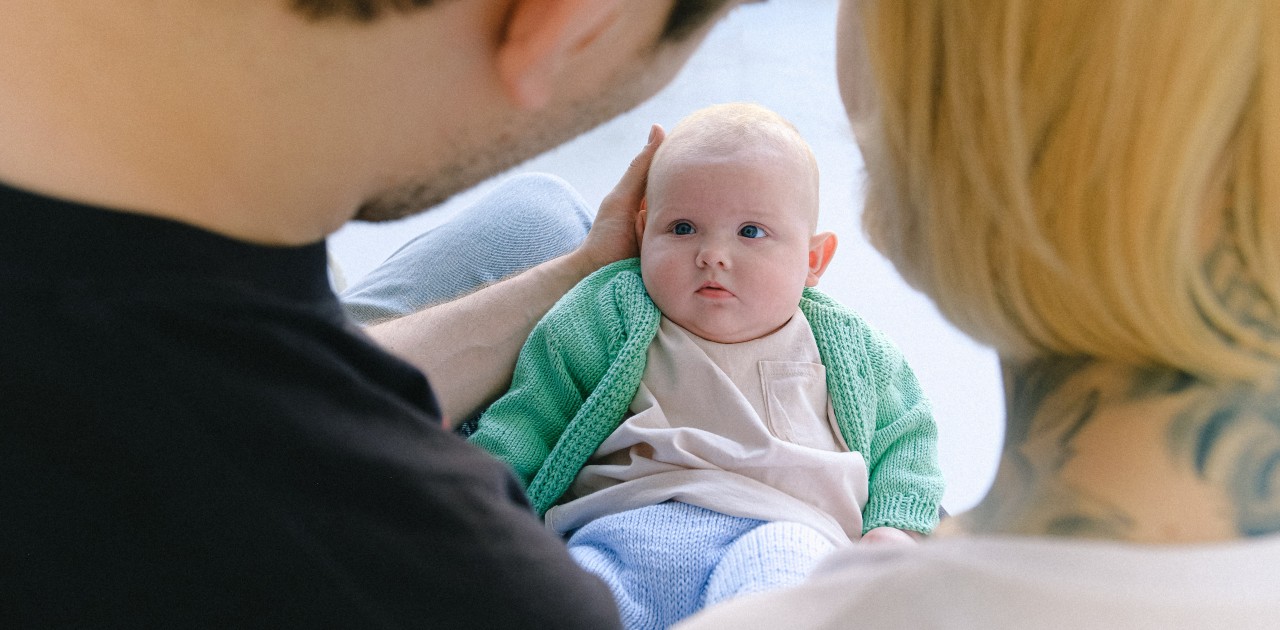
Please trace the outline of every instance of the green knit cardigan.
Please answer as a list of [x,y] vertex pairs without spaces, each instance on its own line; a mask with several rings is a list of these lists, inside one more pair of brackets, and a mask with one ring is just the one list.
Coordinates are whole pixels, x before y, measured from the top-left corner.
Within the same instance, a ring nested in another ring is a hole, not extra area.
[[[485,411],[471,440],[512,466],[540,516],[562,496],[590,457],[621,422],[638,389],[646,364],[648,348],[659,327],[660,313],[644,289],[637,258],[611,264],[590,275],[563,297],[537,325],[521,351],[509,391]],[[943,484],[936,453],[936,430],[929,404],[898,349],[850,310],[815,289],[806,289],[799,306],[810,322],[827,376],[827,386],[839,429],[850,449],[864,455],[869,471],[869,498],[863,510],[864,531],[884,525],[927,533],[936,525]]]

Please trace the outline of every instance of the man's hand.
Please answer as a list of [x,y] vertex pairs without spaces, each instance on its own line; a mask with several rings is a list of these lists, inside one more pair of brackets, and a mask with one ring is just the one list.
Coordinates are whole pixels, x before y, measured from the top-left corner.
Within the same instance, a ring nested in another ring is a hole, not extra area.
[[616,261],[637,256],[639,251],[635,229],[637,213],[645,196],[648,173],[654,154],[666,135],[660,125],[654,124],[651,128],[648,143],[633,160],[616,186],[603,200],[586,239],[572,255],[582,264],[585,272],[590,273],[603,266]]
[[648,171],[654,154],[665,136],[661,126],[653,125],[647,145],[633,161],[613,191],[605,197],[584,243],[570,254],[543,263],[527,271],[453,301],[425,309],[417,313],[368,328],[367,332],[386,348],[416,366],[429,376],[446,418],[463,419],[482,409],[507,389],[520,349],[537,321],[575,284],[604,265],[639,254],[634,223],[646,190]]

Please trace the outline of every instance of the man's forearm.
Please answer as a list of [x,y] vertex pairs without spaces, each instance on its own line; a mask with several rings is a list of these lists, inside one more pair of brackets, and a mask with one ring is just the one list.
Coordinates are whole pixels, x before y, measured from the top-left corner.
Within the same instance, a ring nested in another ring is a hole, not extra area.
[[368,328],[367,332],[388,350],[418,367],[429,377],[443,409],[447,425],[462,420],[494,400],[508,387],[519,351],[536,323],[564,293],[598,267],[578,251],[552,260],[454,301],[428,308],[417,313]]

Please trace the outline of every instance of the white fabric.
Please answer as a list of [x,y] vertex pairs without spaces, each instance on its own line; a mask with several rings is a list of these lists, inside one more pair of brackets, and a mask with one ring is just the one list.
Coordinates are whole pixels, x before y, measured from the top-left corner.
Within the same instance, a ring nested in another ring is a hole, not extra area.
[[1033,628],[1042,629],[1121,628],[1125,629],[1214,628],[1280,628],[1280,536],[1264,539],[1221,545],[1153,546],[1037,538],[938,538],[907,549],[856,545],[828,556],[803,585],[792,589],[742,598],[708,610],[678,626],[679,630],[770,628],[793,630],[849,628]]
[[826,391],[825,372],[808,320],[798,311],[779,331],[757,340],[735,344],[719,344],[699,338],[664,317],[648,352],[646,371],[630,409],[631,416],[605,440],[566,494],[570,500],[546,512],[546,525],[560,532],[569,532],[598,517],[673,499],[730,515],[769,521],[794,521],[813,527],[838,546],[860,538],[862,527],[861,509],[867,498],[867,467],[861,454],[849,452],[835,425]]

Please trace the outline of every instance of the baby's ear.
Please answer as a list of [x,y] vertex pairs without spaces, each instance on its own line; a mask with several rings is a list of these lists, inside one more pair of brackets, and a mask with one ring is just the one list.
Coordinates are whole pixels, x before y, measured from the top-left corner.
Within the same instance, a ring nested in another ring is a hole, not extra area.
[[825,271],[832,259],[837,246],[837,236],[832,232],[822,232],[811,237],[808,264],[808,275],[804,286],[811,287],[816,286],[820,277]]
[[640,208],[636,216],[635,226],[636,234],[636,242],[638,247],[642,245],[644,231],[647,219],[647,197],[641,198]]

